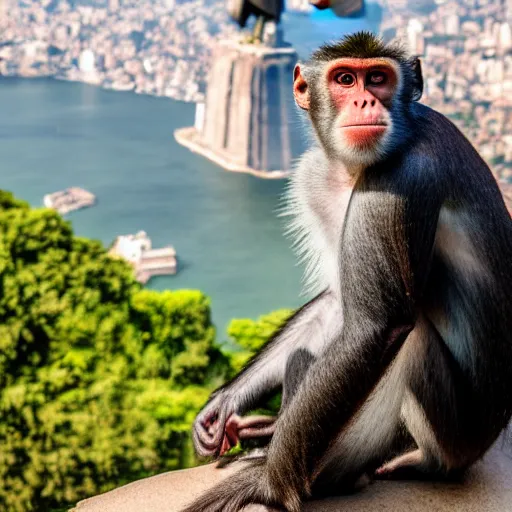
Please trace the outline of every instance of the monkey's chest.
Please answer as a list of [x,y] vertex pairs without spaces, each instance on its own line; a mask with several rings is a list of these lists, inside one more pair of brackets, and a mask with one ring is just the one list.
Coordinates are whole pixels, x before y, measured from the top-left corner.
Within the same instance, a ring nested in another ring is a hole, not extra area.
[[352,192],[352,188],[342,188],[342,191],[332,191],[329,198],[324,206],[323,217],[324,215],[323,225],[327,243],[334,249],[340,246],[343,230]]
[[334,190],[330,191],[319,215],[321,224],[320,228],[321,238],[319,245],[321,267],[320,271],[323,275],[323,279],[326,285],[333,289],[337,288],[339,284],[340,253],[342,248],[343,240],[343,231],[350,201],[352,193],[352,187],[345,187],[340,190]]

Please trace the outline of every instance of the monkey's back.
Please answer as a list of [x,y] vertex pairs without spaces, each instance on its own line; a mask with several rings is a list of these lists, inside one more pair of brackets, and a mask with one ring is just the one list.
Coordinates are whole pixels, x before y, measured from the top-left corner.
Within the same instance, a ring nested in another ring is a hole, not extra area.
[[512,221],[496,181],[489,168],[472,145],[450,120],[427,107],[416,103],[415,108],[419,126],[427,127],[428,139],[421,142],[420,150],[432,152],[430,157],[438,161],[431,179],[439,180],[445,199],[439,215],[432,265],[424,300],[425,311],[471,383],[482,397],[481,403],[475,405],[489,421],[503,427],[512,410]]

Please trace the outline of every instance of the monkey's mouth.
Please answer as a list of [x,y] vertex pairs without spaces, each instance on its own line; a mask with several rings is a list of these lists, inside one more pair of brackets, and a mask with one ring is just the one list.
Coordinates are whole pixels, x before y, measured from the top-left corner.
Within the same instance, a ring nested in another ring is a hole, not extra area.
[[386,128],[388,125],[384,123],[361,123],[357,124],[343,125],[342,128],[374,128],[372,127],[379,128]]
[[359,124],[354,124],[342,126],[344,138],[349,145],[353,147],[372,146],[380,141],[380,140],[385,134],[388,128],[388,125],[381,123],[363,123]]

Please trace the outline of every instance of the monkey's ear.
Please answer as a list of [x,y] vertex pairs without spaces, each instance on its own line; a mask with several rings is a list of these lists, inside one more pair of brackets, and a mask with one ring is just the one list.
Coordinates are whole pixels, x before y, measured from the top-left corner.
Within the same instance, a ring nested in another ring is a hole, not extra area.
[[413,70],[414,80],[412,98],[413,101],[417,101],[421,98],[423,91],[423,85],[424,87],[422,72],[421,63],[420,59],[417,57],[412,60],[411,64],[412,72]]
[[308,85],[306,81],[303,77],[301,71],[300,65],[298,63],[294,69],[294,83],[293,87],[294,97],[296,102],[298,106],[304,110],[309,110],[310,106],[310,97]]

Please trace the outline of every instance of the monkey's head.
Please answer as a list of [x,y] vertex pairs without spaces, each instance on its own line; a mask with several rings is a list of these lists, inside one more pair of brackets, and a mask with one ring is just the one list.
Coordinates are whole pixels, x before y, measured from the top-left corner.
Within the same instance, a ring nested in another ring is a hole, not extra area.
[[323,45],[305,64],[297,64],[294,70],[294,96],[299,107],[308,112],[318,137],[330,159],[340,159],[350,168],[371,165],[396,148],[409,137],[411,125],[410,105],[421,97],[423,84],[420,61],[416,58],[411,58],[397,45],[386,45],[378,38],[369,32],[359,32],[344,38],[339,43]]

